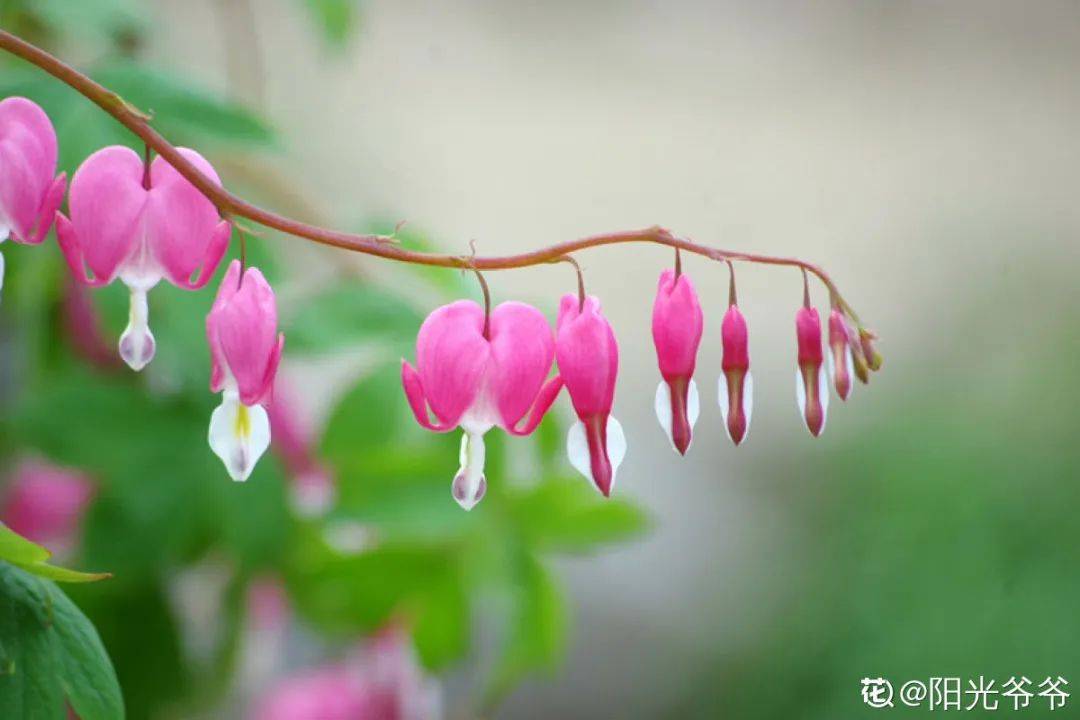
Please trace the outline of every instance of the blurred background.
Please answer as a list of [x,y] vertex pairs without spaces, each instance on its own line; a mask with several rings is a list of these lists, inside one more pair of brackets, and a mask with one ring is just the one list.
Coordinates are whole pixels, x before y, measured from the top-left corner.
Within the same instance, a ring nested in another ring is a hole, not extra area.
[[[703,410],[688,457],[674,455],[652,412],[658,374],[649,326],[657,276],[673,259],[662,247],[602,248],[580,254],[589,292],[600,297],[619,338],[622,361],[615,409],[630,442],[613,501],[603,502],[565,462],[566,396],[535,438],[494,441],[485,502],[467,515],[448,496],[457,439],[430,437],[408,417],[396,372],[428,310],[455,297],[479,297],[474,281],[453,271],[405,269],[266,232],[249,242],[249,256],[275,283],[288,339],[274,422],[275,447],[246,485],[233,485],[204,442],[212,398],[202,323],[213,296],[160,287],[150,295],[158,358],[140,377],[116,367],[114,343],[124,323],[126,294],[118,285],[91,293],[68,282],[56,246],[3,246],[9,272],[0,313],[0,451],[9,526],[22,483],[59,483],[78,524],[58,541],[76,567],[113,571],[113,580],[67,591],[95,624],[114,662],[131,718],[412,717],[476,718],[864,717],[859,679],[1077,677],[1080,586],[1076,566],[1080,407],[1078,297],[1080,150],[1080,6],[1073,2],[946,2],[393,2],[333,0],[9,0],[0,3],[0,24],[65,58],[146,111],[169,139],[203,151],[231,190],[297,219],[358,231],[400,229],[406,247],[503,255],[589,234],[658,224],[715,247],[801,257],[824,266],[881,341],[886,367],[845,404],[833,397],[826,433],[810,439],[795,409],[793,316],[803,291],[795,270],[737,266],[741,306],[750,324],[756,407],[748,442],[732,448],[714,400],[727,269],[698,257],[683,258],[707,314],[697,373]],[[0,94],[32,97],[53,117],[68,173],[96,148],[133,139],[103,113],[39,71],[3,58]],[[549,313],[575,282],[569,266],[489,273],[494,299],[526,299]],[[346,687],[366,698],[350,716],[272,712]],[[1028,715],[1046,713],[1047,699],[1034,698]]]

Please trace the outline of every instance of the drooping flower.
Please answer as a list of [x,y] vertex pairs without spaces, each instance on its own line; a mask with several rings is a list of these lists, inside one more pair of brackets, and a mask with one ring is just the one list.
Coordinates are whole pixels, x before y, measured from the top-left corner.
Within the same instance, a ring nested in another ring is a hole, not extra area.
[[853,388],[854,364],[852,349],[852,339],[846,318],[840,310],[834,307],[830,312],[829,325],[829,338],[830,354],[828,359],[829,373],[833,380],[834,387],[838,396],[841,400],[846,401],[850,395]]
[[[74,275],[87,284],[102,287],[118,277],[130,290],[130,320],[119,341],[120,354],[131,368],[139,371],[154,357],[155,341],[148,325],[147,293],[163,278],[180,288],[192,290],[202,288],[212,277],[229,243],[230,225],[221,219],[214,205],[160,156],[154,159],[147,172],[143,159],[126,146],[110,146],[98,151],[85,160],[72,179],[69,206],[71,219],[57,213],[57,233],[59,244]],[[195,151],[182,148],[178,151],[216,184],[219,180],[211,165]]]
[[96,485],[81,471],[61,467],[40,459],[26,459],[16,466],[10,478],[3,500],[3,509],[0,519],[15,532],[44,546],[59,556],[69,555],[77,544],[81,520],[96,491]]
[[277,312],[274,292],[258,268],[248,268],[241,277],[240,262],[234,260],[228,268],[206,321],[207,336],[212,358],[211,391],[224,393],[222,403],[212,414],[209,431],[209,445],[225,464],[231,477],[237,481],[246,480],[270,442],[270,427],[267,413],[261,405],[269,400],[284,343],[284,335],[277,332]]
[[[496,426],[514,435],[528,435],[536,428],[563,385],[558,375],[545,383],[554,359],[555,344],[549,324],[537,309],[521,302],[505,302],[496,307],[486,320],[484,309],[474,302],[462,300],[438,308],[426,318],[419,331],[416,348],[416,368],[402,360],[402,382],[409,403],[419,425],[436,432],[446,432],[460,426],[463,431],[459,468],[452,484],[452,495],[466,511],[478,504],[486,490],[484,433]],[[437,421],[430,421],[429,407]]]
[[796,329],[798,346],[796,380],[797,400],[800,411],[811,434],[816,437],[824,430],[829,396],[826,378],[823,369],[822,336],[820,320],[817,310],[806,303],[796,314]]
[[703,315],[697,294],[688,276],[669,269],[661,274],[653,308],[652,331],[660,371],[663,379],[658,385],[655,401],[655,410],[659,421],[676,451],[684,455],[691,444],[693,427],[699,415],[699,393],[693,377],[703,326]]
[[732,293],[731,301],[722,321],[721,331],[723,376],[718,380],[719,402],[728,436],[737,447],[745,438],[751,423],[753,399],[753,383],[748,350],[748,330],[746,320],[740,311]]
[[583,301],[576,294],[567,294],[561,300],[557,324],[556,353],[560,373],[563,378],[579,421],[573,424],[568,432],[567,451],[571,464],[595,485],[604,496],[610,496],[618,468],[625,456],[627,445],[621,424],[611,415],[618,367],[618,345],[611,326],[601,313],[599,300],[591,295]]
[[[66,181],[65,173],[55,176],[57,161],[57,139],[53,126],[44,111],[30,100],[20,97],[10,97],[0,101],[0,244],[9,237],[14,241],[23,244],[40,244],[51,229],[56,212],[62,202]],[[0,253],[0,289],[2,289],[4,276],[4,258]]]

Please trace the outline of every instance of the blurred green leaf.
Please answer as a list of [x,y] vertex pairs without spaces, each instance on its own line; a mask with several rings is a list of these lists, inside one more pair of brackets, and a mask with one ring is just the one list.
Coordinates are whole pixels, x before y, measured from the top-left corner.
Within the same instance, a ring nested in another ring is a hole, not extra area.
[[[169,73],[124,59],[115,59],[89,69],[91,76],[143,111],[153,113],[152,125],[173,144],[195,147],[206,155],[209,144],[226,144],[232,147],[264,148],[273,145],[275,136],[268,126],[251,112],[198,86],[179,79]],[[5,68],[0,81],[0,96],[21,95],[34,100],[47,112],[55,126],[59,143],[59,167],[70,175],[90,154],[107,145],[122,144],[142,152],[141,141],[97,106],[66,85],[47,79],[40,70],[24,63]]]
[[321,455],[330,463],[338,467],[346,467],[354,463],[363,461],[387,444],[394,436],[403,417],[404,403],[400,383],[400,370],[392,364],[379,368],[362,378],[341,398],[331,414],[321,442]]
[[290,317],[286,328],[290,353],[324,353],[363,343],[375,343],[386,346],[393,354],[404,354],[410,348],[423,317],[403,299],[372,285],[355,281],[326,289],[303,302],[294,316]]
[[0,717],[51,720],[64,716],[65,698],[82,720],[117,720],[124,717],[124,705],[115,673],[99,637],[93,626],[71,601],[51,582],[33,576],[7,563],[0,562]]
[[563,657],[567,618],[562,596],[554,580],[536,557],[522,552],[517,559],[514,569],[514,611],[503,656],[493,675],[487,694],[486,705],[490,706],[512,688],[525,674],[537,670],[553,671]]
[[360,0],[303,0],[323,34],[326,41],[335,45],[343,45],[350,36],[358,15],[357,8]]
[[642,534],[648,528],[648,520],[644,512],[628,501],[617,498],[603,498],[582,478],[556,478],[542,481],[530,490],[515,492],[511,498],[510,508],[516,528],[529,545],[538,549],[571,552],[581,552],[590,550],[601,544],[621,542]]
[[145,27],[147,20],[145,9],[133,0],[79,0],[75,2],[68,0],[7,0],[12,4],[32,13],[42,24],[71,36],[83,38],[90,33],[111,37],[123,32],[135,32]]

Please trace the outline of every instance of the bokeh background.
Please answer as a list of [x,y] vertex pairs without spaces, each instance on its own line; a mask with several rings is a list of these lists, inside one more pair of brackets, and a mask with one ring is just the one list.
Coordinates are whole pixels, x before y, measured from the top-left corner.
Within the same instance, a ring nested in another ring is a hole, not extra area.
[[[393,368],[426,311],[450,297],[479,293],[454,271],[416,272],[266,233],[250,243],[271,271],[285,312],[292,419],[318,438],[310,452],[339,484],[330,514],[309,520],[295,508],[296,468],[270,458],[245,488],[233,487],[204,445],[206,358],[198,328],[212,297],[162,289],[151,295],[152,327],[184,349],[143,379],[96,368],[63,331],[68,296],[55,246],[4,249],[10,273],[0,329],[3,459],[10,471],[28,454],[87,471],[102,488],[85,524],[80,566],[115,570],[116,579],[71,593],[103,633],[133,717],[250,716],[256,698],[281,677],[341,655],[390,621],[419,633],[419,662],[446,718],[863,717],[859,679],[1077,677],[1076,556],[1080,410],[1078,299],[1080,148],[1080,7],[1072,2],[447,2],[248,0],[7,0],[0,19],[151,110],[164,133],[204,150],[231,189],[300,219],[356,230],[387,229],[406,219],[401,242],[459,253],[506,254],[588,234],[658,224],[717,247],[798,256],[823,264],[881,340],[886,367],[845,404],[833,398],[825,435],[810,439],[795,410],[793,314],[802,296],[799,273],[785,268],[737,267],[741,306],[749,321],[756,399],[749,442],[731,448],[713,401],[728,277],[723,265],[685,257],[706,309],[706,332],[697,367],[704,407],[689,456],[675,457],[652,415],[657,373],[649,328],[654,282],[673,257],[662,248],[601,248],[580,255],[589,291],[601,297],[622,349],[616,410],[631,443],[611,508],[582,493],[559,445],[570,410],[564,396],[539,439],[503,442],[505,485],[471,515],[459,514],[448,494],[455,444],[429,439],[407,417]],[[281,576],[296,620],[282,641],[279,667],[241,683],[244,642],[221,643],[251,582]],[[53,114],[69,171],[98,145],[130,140],[98,112],[37,72],[5,62],[0,90],[35,97]],[[550,312],[575,279],[563,265],[489,274],[495,299],[526,299]],[[110,345],[122,324],[124,292],[114,287],[94,297]],[[166,493],[147,462],[191,453]],[[92,411],[130,416],[109,437],[68,427],[96,425]],[[164,450],[155,438],[169,426],[181,437]],[[237,518],[254,506],[266,510],[245,529]],[[151,533],[162,520],[193,529]],[[1046,713],[1046,699],[1034,698],[1028,716]],[[140,675],[141,653],[162,663]]]

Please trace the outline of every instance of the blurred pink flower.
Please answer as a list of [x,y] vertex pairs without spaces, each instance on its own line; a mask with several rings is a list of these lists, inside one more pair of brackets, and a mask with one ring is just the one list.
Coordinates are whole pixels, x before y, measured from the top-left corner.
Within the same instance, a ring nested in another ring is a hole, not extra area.
[[438,689],[434,681],[424,675],[417,663],[408,635],[398,628],[390,628],[380,633],[365,646],[342,662],[299,673],[282,679],[255,702],[249,720],[435,720],[439,715]]
[[291,478],[291,493],[294,506],[303,516],[321,516],[333,503],[335,492],[335,481],[331,473],[317,460],[312,430],[304,422],[299,412],[290,388],[280,377],[275,384],[273,392],[274,401],[267,409],[273,441],[271,447],[282,460]]
[[95,493],[96,487],[84,473],[55,465],[44,460],[28,459],[20,463],[12,473],[4,496],[2,520],[13,531],[33,541],[43,545],[57,555],[69,555],[77,546],[80,522]]

